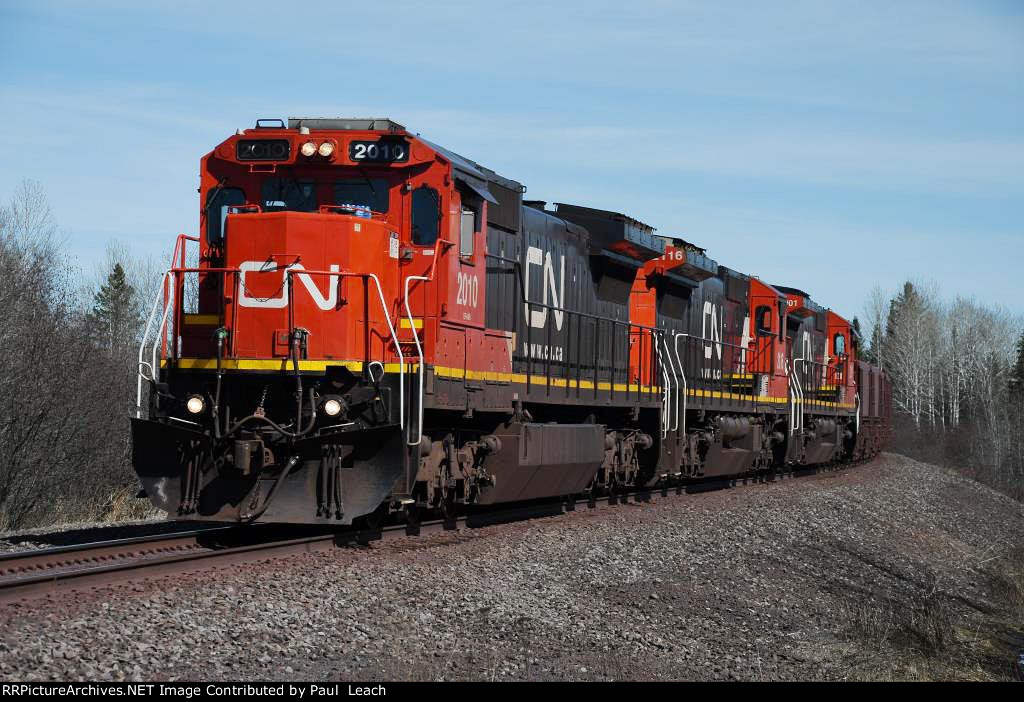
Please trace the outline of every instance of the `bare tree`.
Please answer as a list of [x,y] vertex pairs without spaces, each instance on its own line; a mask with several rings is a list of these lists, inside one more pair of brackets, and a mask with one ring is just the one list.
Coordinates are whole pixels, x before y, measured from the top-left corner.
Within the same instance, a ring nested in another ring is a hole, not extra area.
[[[1024,322],[1003,308],[960,298],[945,306],[934,287],[908,283],[889,302],[884,335],[875,334],[872,347],[893,381],[893,404],[898,413],[897,447],[930,460],[936,460],[960,467],[1010,493],[1024,497],[1024,446],[1022,440],[1020,403],[1011,392],[1017,335]],[[884,315],[877,288],[866,305],[873,322],[879,324]]]
[[115,497],[133,489],[135,482],[128,460],[128,415],[134,400],[130,389],[134,366],[126,355],[127,343],[111,348],[95,345],[92,325],[82,306],[77,273],[65,255],[45,195],[39,185],[27,182],[19,188],[9,206],[0,208],[0,304],[4,310],[4,324],[0,326],[0,528],[20,527],[56,521],[98,519],[109,513]]
[[866,357],[873,363],[883,365],[884,350],[882,348],[885,330],[888,324],[889,296],[881,287],[876,285],[870,292],[865,307],[865,318],[870,329],[869,343],[866,350]]

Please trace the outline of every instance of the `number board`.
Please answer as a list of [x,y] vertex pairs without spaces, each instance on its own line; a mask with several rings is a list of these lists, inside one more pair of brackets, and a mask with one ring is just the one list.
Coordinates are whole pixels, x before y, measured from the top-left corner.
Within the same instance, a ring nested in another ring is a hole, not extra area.
[[366,162],[406,162],[409,157],[409,146],[405,141],[386,140],[382,139],[377,141],[353,141],[349,143],[349,157],[351,161]]

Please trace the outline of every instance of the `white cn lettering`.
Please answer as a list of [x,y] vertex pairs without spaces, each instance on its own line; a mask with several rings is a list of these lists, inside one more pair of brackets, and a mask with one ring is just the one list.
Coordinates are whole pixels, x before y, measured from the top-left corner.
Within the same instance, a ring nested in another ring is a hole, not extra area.
[[821,378],[821,382],[823,385],[828,383],[828,366],[830,359],[828,338],[826,335],[826,342],[824,346],[824,353],[822,361]]
[[752,340],[750,329],[750,316],[748,315],[744,317],[744,318],[741,342],[741,352],[740,352],[742,368],[746,372],[747,352],[748,346]]
[[[528,247],[524,272],[524,285],[528,294],[530,287],[530,266],[542,267],[542,304],[553,307],[556,330],[560,331],[563,325],[564,317],[563,303],[565,302],[564,288],[565,270],[565,257],[560,255],[560,272],[557,281],[550,253],[545,253],[537,247]],[[524,315],[528,318],[530,326],[536,328],[544,328],[547,321],[548,307],[530,310],[530,304],[524,304]]]
[[[702,325],[702,337],[711,342],[704,345],[705,359],[712,359],[713,348],[717,355],[720,361],[722,357],[721,330],[719,324],[717,307],[713,305],[711,301],[705,301],[703,306]],[[709,323],[710,325],[710,337],[709,334]]]
[[[270,272],[278,270],[277,263],[272,261],[244,261],[239,266],[239,278],[238,301],[240,307],[280,309],[286,307],[289,301],[289,288],[284,282],[289,270],[294,271],[291,279],[298,279],[306,289],[316,305],[321,309],[326,311],[336,308],[338,291],[337,281],[339,276],[328,276],[328,292],[325,297],[311,275],[301,272],[305,270],[301,263],[293,263],[282,269],[282,282],[280,294],[276,297],[260,298],[249,295],[245,280],[246,272]],[[328,270],[334,272],[340,271],[339,265],[333,263]]]

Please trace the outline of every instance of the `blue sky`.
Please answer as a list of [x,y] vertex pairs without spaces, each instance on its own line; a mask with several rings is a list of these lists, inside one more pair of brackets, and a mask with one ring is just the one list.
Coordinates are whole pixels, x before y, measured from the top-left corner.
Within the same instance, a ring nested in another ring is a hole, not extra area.
[[108,240],[126,241],[141,253],[168,257],[175,233],[197,229],[198,160],[213,145],[262,116],[385,116],[529,186],[529,197],[618,210],[703,246],[718,262],[773,282],[801,287],[843,315],[861,314],[870,287],[894,289],[906,278],[934,281],[945,296],[968,295],[1024,313],[1020,284],[1024,262],[1024,1],[777,2],[385,3],[20,2],[0,0],[0,201],[25,177],[41,181],[74,253],[85,267],[100,259]]

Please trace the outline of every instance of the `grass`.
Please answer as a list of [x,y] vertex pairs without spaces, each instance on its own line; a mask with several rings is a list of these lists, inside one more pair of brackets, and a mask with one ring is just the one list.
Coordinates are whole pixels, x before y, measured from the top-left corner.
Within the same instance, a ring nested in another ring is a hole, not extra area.
[[851,676],[872,679],[935,680],[1021,680],[1024,675],[1019,659],[1024,647],[1024,548],[1018,547],[1002,555],[991,557],[970,567],[971,572],[982,585],[979,594],[930,571],[921,571],[901,579],[901,587],[878,593],[850,592],[840,612],[846,642],[850,644],[847,655]]

